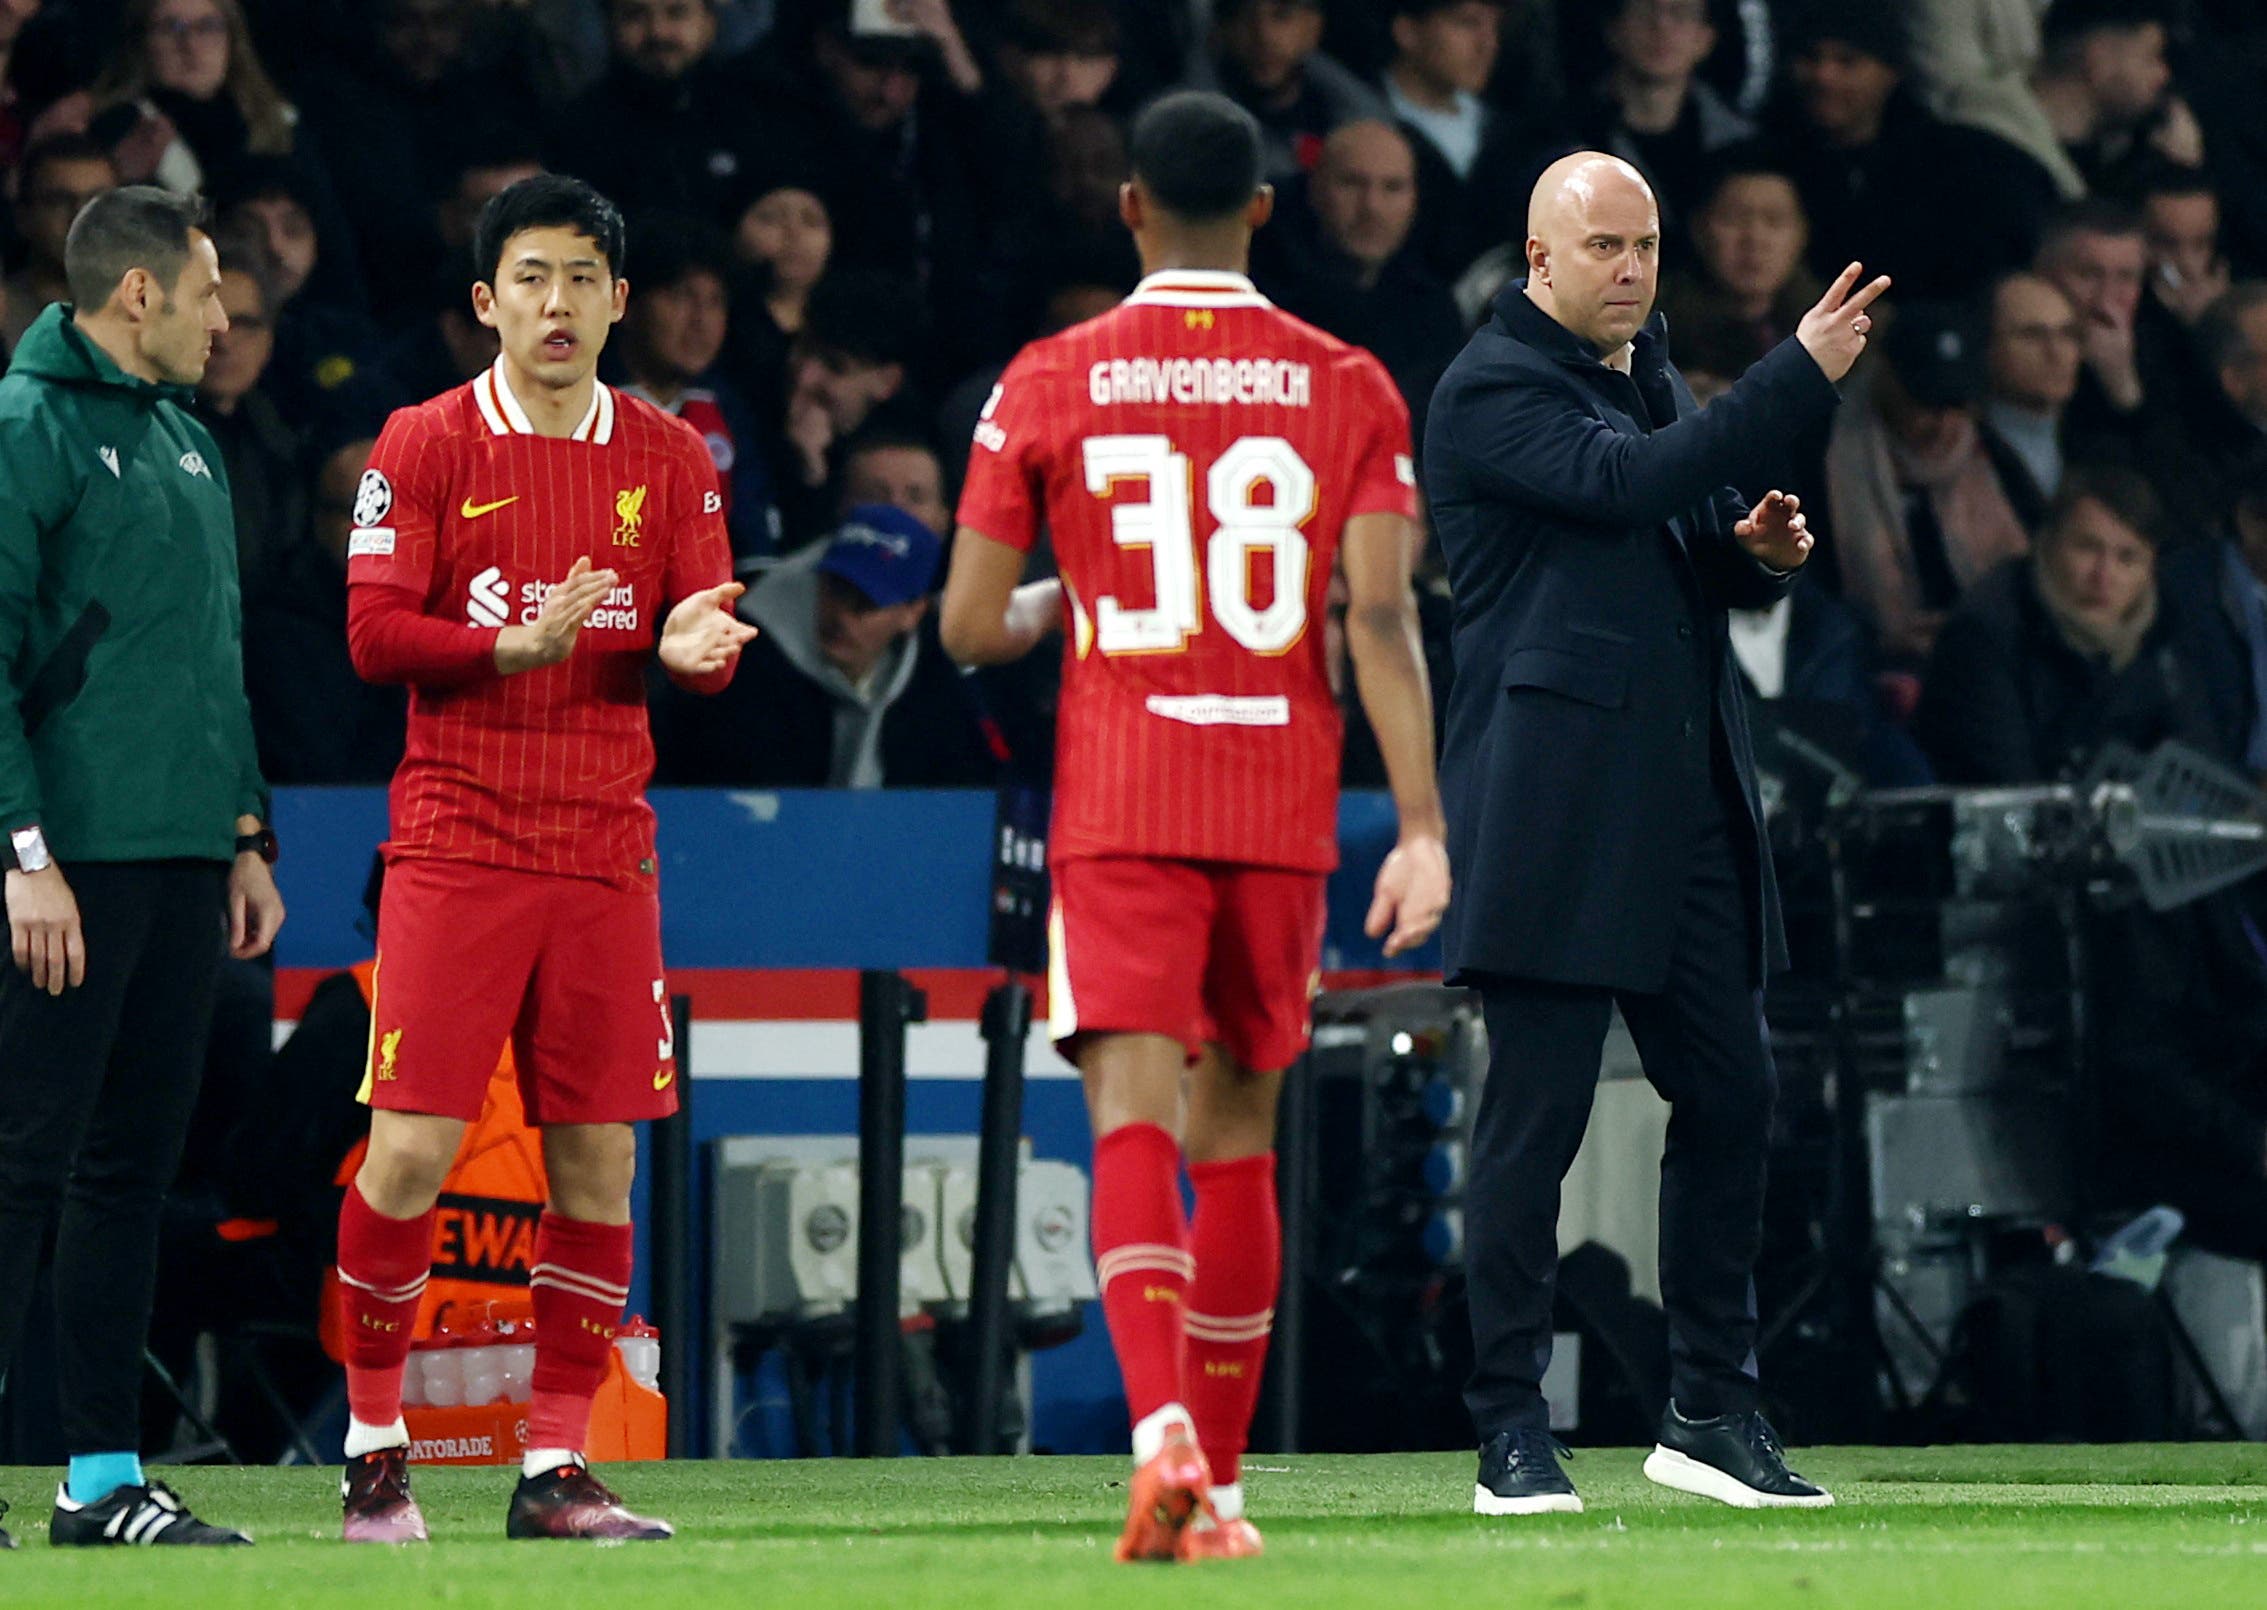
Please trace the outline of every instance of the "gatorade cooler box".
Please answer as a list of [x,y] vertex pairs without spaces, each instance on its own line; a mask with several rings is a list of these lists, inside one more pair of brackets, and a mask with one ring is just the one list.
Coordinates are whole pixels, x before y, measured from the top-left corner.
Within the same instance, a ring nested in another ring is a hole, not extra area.
[[[528,1374],[532,1367],[532,1313],[529,1305],[496,1303],[457,1326],[445,1314],[431,1339],[413,1350],[405,1376],[403,1414],[411,1438],[410,1457],[415,1464],[474,1465],[519,1464],[527,1451]],[[635,1316],[621,1326],[593,1407],[585,1453],[594,1464],[666,1458],[666,1401],[658,1391],[659,1335],[653,1327]]]

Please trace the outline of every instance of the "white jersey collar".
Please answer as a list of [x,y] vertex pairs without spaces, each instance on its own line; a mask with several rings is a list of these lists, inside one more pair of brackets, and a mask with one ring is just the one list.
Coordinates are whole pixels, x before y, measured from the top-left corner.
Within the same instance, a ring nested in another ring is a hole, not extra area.
[[1271,302],[1257,291],[1249,277],[1233,272],[1201,270],[1170,270],[1145,276],[1125,304],[1196,308],[1269,307]]
[[[532,423],[507,381],[502,356],[472,382],[474,400],[493,435],[535,435]],[[614,427],[616,407],[611,388],[602,383],[594,383],[594,395],[586,415],[571,434],[571,439],[603,445],[610,445]]]

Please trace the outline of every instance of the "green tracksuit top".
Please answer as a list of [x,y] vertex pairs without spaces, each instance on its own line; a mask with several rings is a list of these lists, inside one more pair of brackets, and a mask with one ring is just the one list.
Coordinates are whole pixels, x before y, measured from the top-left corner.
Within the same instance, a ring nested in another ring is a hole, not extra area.
[[73,325],[69,305],[47,307],[26,333],[0,386],[0,766],[0,834],[38,824],[58,861],[232,860],[238,815],[268,816],[267,790],[259,773],[242,673],[242,622],[231,502],[217,446],[186,406],[188,390],[133,379]]

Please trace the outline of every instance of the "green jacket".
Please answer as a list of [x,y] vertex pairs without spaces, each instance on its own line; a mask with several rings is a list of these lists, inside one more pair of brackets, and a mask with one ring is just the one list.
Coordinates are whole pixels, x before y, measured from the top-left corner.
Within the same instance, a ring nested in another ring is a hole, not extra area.
[[230,498],[216,443],[184,406],[188,391],[133,379],[73,326],[67,304],[47,308],[27,331],[0,386],[0,787],[0,833],[37,824],[60,862],[233,858],[238,815],[267,816],[266,788],[258,770],[240,660],[242,619]]

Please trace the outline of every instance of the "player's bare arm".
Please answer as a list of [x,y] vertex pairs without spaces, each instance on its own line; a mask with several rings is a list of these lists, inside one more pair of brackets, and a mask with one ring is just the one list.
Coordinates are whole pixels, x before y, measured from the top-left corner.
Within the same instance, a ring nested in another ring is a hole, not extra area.
[[1450,877],[1444,842],[1445,825],[1434,765],[1432,703],[1422,650],[1417,609],[1410,583],[1411,522],[1399,514],[1373,513],[1347,521],[1340,559],[1348,588],[1346,635],[1361,702],[1375,732],[1400,822],[1399,840],[1380,868],[1364,929],[1373,937],[1384,937],[1386,955],[1398,955],[1424,942],[1438,925],[1449,898]]
[[578,558],[565,577],[545,595],[534,623],[504,626],[497,635],[493,652],[498,674],[510,675],[558,663],[570,655],[591,612],[620,581],[613,569],[595,570],[587,556]]
[[957,530],[939,621],[943,645],[956,663],[966,666],[1006,663],[1029,653],[1060,618],[1062,594],[1059,578],[1019,586],[1028,556],[1017,549],[963,526]]
[[732,605],[745,591],[743,584],[730,581],[687,596],[669,612],[657,651],[664,669],[678,678],[704,677],[734,663],[743,647],[757,635],[757,628],[737,618]]

